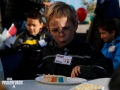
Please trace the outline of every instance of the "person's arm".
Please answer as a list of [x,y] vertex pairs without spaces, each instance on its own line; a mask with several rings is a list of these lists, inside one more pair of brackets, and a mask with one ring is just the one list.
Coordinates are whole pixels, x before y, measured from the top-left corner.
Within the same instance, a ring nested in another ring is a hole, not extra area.
[[33,7],[37,9],[38,10],[40,10],[42,8],[47,6],[47,7],[51,5],[52,3],[48,1],[46,2],[43,0],[25,0],[27,4],[28,2],[29,6],[31,6],[32,9]]
[[44,5],[48,7],[53,3],[49,2],[43,2],[43,6]]
[[104,0],[97,0],[97,2],[96,7],[94,12],[95,14],[95,16],[101,12],[103,5],[103,3],[106,1]]
[[120,88],[120,65],[119,68],[118,66],[112,75],[108,85],[109,86],[109,90],[119,90]]
[[116,47],[115,51],[116,49],[115,54],[113,61],[114,69],[116,69],[120,64],[120,47],[116,48],[118,47]]
[[18,52],[16,49],[12,48],[7,48],[0,50],[0,57],[2,57],[15,54]]
[[104,57],[104,56],[101,52],[97,51],[90,49],[88,49],[89,54],[91,50],[93,51],[90,53],[94,52],[94,53],[89,60],[92,60],[91,64],[86,66],[87,65],[78,65],[75,67],[73,69],[71,73],[71,77],[80,77],[88,79],[98,78],[102,77],[106,77],[110,76],[113,71],[113,65],[112,60],[109,59]]
[[14,48],[15,48],[20,45],[22,45],[23,41],[22,42],[23,39],[20,40],[21,36],[22,34],[23,36],[24,31],[18,35],[15,40],[13,45],[11,46]]
[[35,61],[35,65],[37,69],[36,70],[36,74],[43,74],[43,68],[42,55],[42,51],[40,51],[40,52],[36,58]]
[[[26,43],[27,44],[24,44],[24,40],[26,40],[26,35],[24,31],[18,35],[15,40],[14,45],[13,43],[12,48],[16,49],[17,50],[23,52],[21,53],[25,52],[23,53],[31,51],[34,49],[34,46],[32,46]],[[36,47],[36,46],[35,45],[35,47]]]

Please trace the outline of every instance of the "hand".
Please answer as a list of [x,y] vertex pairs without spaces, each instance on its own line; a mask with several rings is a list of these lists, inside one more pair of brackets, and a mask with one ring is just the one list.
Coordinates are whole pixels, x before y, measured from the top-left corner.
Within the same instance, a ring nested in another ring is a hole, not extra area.
[[43,2],[43,4],[47,7],[48,7],[53,3],[49,2]]
[[96,15],[97,14],[92,15],[95,17]]
[[71,77],[75,77],[79,75],[81,73],[80,70],[80,66],[77,66],[72,69]]
[[22,44],[16,47],[17,49],[18,50],[23,52],[31,50],[31,46],[28,44]]

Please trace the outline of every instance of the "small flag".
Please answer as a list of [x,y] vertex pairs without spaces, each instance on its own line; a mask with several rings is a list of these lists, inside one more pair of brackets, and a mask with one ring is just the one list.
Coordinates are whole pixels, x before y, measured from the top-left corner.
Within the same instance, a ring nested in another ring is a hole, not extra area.
[[6,38],[5,43],[6,46],[11,47],[11,44],[14,44],[14,41],[16,37],[16,34],[17,30],[14,24],[13,23],[6,34]]
[[17,30],[14,24],[12,24],[8,31],[11,36],[14,36],[16,34]]

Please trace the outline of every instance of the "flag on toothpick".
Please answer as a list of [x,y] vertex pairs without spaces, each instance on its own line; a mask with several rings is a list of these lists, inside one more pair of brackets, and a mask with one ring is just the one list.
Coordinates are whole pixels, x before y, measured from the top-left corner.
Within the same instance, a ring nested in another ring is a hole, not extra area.
[[10,37],[16,35],[17,30],[14,24],[12,24],[8,31],[7,36],[8,39]]
[[6,45],[9,47],[11,47],[11,44],[15,44],[14,43],[16,36],[16,34],[17,30],[14,24],[12,24],[8,31],[6,35],[6,39],[5,44]]

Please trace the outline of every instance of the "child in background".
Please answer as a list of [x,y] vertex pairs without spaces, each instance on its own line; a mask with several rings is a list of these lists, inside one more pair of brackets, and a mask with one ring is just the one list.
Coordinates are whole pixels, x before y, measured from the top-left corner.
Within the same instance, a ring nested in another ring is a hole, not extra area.
[[17,36],[17,37],[13,46],[16,49],[20,51],[19,57],[22,57],[22,59],[17,58],[20,62],[12,75],[12,77],[14,80],[33,79],[36,77],[36,73],[35,75],[37,69],[36,68],[34,65],[35,60],[36,62],[36,58],[38,55],[40,50],[41,50],[46,46],[49,41],[51,41],[51,38],[49,34],[45,28],[43,28],[42,16],[41,15],[38,11],[34,10],[33,10],[29,12],[27,16],[26,25],[26,30],[25,30]]
[[[36,58],[38,54],[38,50],[40,50],[44,48],[46,46],[47,42],[51,41],[51,38],[50,38],[48,33],[46,29],[45,31],[43,28],[43,25],[41,17],[41,15],[38,11],[34,10],[33,10],[28,13],[26,22],[27,22],[26,30],[25,30],[20,34],[17,37],[14,44],[13,44],[12,48],[0,50],[0,56],[3,67],[5,80],[7,77],[11,77],[14,81],[14,79],[18,80],[29,79],[33,79],[37,76],[34,74],[36,69],[34,71],[34,66],[33,66],[35,59]],[[14,30],[8,33],[9,36],[14,34],[13,32]],[[3,71],[1,70],[0,70],[1,72]],[[18,51],[19,50],[21,51]]]
[[27,23],[26,26],[26,30],[25,30],[17,36],[16,41],[15,39],[14,47],[17,47],[23,50],[27,50],[25,49],[30,50],[28,49],[35,50],[39,50],[46,46],[47,42],[51,41],[51,38],[49,34],[45,28],[43,28],[42,16],[41,15],[37,10],[33,10],[29,12],[27,16],[26,23]]
[[120,23],[119,19],[115,18],[114,19],[110,19],[106,21],[100,25],[99,26],[98,28],[101,36],[101,39],[105,42],[103,48],[102,49],[102,53],[106,56],[104,57],[110,58],[113,62],[114,69],[116,69],[120,63],[120,38],[119,31],[120,27],[119,29]]

